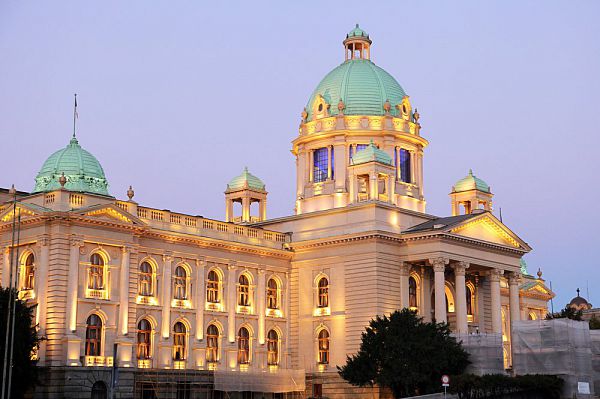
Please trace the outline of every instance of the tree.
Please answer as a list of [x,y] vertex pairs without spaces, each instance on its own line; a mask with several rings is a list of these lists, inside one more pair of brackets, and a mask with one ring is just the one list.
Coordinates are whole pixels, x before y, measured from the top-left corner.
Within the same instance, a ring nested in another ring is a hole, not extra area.
[[346,365],[338,368],[338,373],[351,384],[363,387],[376,385],[389,388],[396,398],[434,392],[440,389],[440,379],[443,374],[460,375],[469,364],[468,354],[450,333],[449,325],[445,323],[425,322],[415,312],[405,308],[390,315],[371,320],[362,337],[361,345],[357,354],[347,357]]
[[564,309],[561,310],[560,313],[553,313],[555,314],[548,313],[546,317],[547,320],[562,318],[566,318],[578,321],[582,321],[582,318],[583,314],[581,310],[576,310],[572,307],[567,304]]
[[592,317],[589,321],[589,326],[590,330],[595,330],[600,329],[600,318],[599,320],[596,316],[592,316]]
[[27,306],[25,302],[17,299],[16,291],[5,288],[0,288],[0,376],[2,375],[4,362],[7,317],[8,305],[10,295],[16,301],[15,305],[13,359],[11,390],[11,397],[16,398],[22,398],[29,387],[33,387],[37,380],[37,369],[36,365],[37,361],[33,358],[32,354],[36,353],[40,342],[34,322],[34,308]]

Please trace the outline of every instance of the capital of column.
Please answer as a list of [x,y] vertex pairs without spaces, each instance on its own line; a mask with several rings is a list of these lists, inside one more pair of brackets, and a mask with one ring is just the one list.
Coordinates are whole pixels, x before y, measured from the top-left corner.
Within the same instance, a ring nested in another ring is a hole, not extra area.
[[37,246],[41,247],[48,246],[50,242],[50,238],[48,234],[43,234],[37,237]]
[[205,257],[201,256],[196,259],[196,266],[199,267],[204,266],[206,263]]
[[82,247],[84,246],[84,242],[82,237],[73,235],[70,239],[70,245],[76,247]]
[[257,272],[258,275],[260,276],[265,274],[267,272],[263,269],[258,269]]
[[227,265],[227,269],[230,270],[235,270],[237,266],[236,261],[230,261]]
[[497,282],[501,281],[500,280],[501,275],[503,275],[504,271],[500,269],[491,269],[489,272],[490,281]]
[[444,272],[445,270],[445,266],[450,263],[448,258],[441,257],[437,257],[439,258],[435,258],[429,259],[429,263],[433,266],[434,272]]
[[133,248],[131,245],[126,245],[122,246],[122,252],[123,254],[130,253],[132,252]]
[[464,276],[466,271],[469,267],[470,266],[469,263],[460,261],[454,264],[453,265],[455,275],[460,275]]
[[409,273],[410,267],[411,265],[407,262],[401,261],[399,265],[399,267],[400,275],[405,276],[407,276]]
[[520,281],[520,273],[516,272],[509,272],[508,275],[508,281],[509,285],[518,285]]
[[164,252],[162,258],[163,256],[163,262],[172,262],[174,258],[171,251],[168,251]]

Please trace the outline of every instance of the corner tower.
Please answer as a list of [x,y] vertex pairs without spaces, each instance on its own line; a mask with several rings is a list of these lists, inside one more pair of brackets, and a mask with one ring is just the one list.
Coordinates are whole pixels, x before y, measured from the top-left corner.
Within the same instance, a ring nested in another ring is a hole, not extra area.
[[[296,210],[297,214],[342,207],[358,202],[377,201],[420,212],[425,212],[425,201],[423,193],[423,170],[422,165],[423,149],[429,144],[420,134],[419,113],[413,109],[405,91],[391,75],[371,61],[371,40],[368,34],[357,25],[346,37],[343,43],[345,51],[345,61],[326,75],[313,92],[302,114],[298,137],[293,142],[292,153],[296,156],[297,170],[297,189]],[[377,149],[386,153],[392,161],[390,171],[386,170],[386,176],[391,176],[387,185],[386,195],[361,196],[352,194],[353,158],[368,147],[371,141]]]
[[467,176],[455,183],[450,194],[452,209],[452,215],[469,214],[478,209],[482,209],[488,211],[492,211],[492,201],[493,195],[489,185],[484,181],[473,174],[472,170],[470,170]]
[[[228,183],[225,193],[226,205],[226,222],[243,223],[259,222],[266,220],[266,207],[267,193],[264,182],[249,172],[247,167],[245,167],[243,173],[235,177]],[[258,211],[258,215],[251,215],[251,209],[252,203],[258,203],[259,207]],[[234,213],[234,203],[241,203],[241,215],[237,216]]]

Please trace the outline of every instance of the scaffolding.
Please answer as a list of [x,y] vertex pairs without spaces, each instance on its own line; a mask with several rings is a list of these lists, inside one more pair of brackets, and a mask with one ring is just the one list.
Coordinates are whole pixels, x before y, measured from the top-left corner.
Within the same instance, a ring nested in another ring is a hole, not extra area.
[[493,334],[475,333],[473,334],[453,334],[457,341],[462,342],[462,347],[470,354],[469,359],[471,363],[468,368],[468,372],[479,375],[490,374],[505,374],[503,352],[503,343],[501,334]]
[[589,385],[590,392],[593,396],[592,347],[588,322],[584,322],[567,319],[554,319],[552,320],[520,321],[513,323],[512,335],[513,369],[514,373],[519,375],[528,374],[541,374],[558,375],[565,381],[564,394],[569,397],[574,396],[587,398],[591,395],[579,395],[580,383]]
[[600,330],[590,330],[590,335],[592,355],[592,369],[594,384],[594,392],[600,392]]

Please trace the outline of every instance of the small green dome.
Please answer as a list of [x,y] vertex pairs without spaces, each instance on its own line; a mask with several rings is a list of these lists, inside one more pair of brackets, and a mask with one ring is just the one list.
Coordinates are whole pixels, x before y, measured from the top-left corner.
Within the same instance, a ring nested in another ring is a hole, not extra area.
[[234,177],[227,185],[227,192],[232,191],[248,188],[260,191],[265,191],[265,185],[262,180],[257,177],[253,175],[249,172],[247,167],[245,167],[243,172],[238,176]]
[[378,148],[374,144],[372,140],[369,145],[363,149],[357,152],[352,158],[352,164],[356,165],[374,161],[385,164],[393,165],[393,161],[391,156],[384,151]]
[[470,168],[468,175],[464,178],[455,183],[452,189],[453,192],[462,192],[476,189],[477,190],[488,193],[491,193],[489,185],[485,182],[474,175]]
[[57,151],[50,156],[44,163],[35,179],[36,183],[33,193],[53,191],[62,188],[58,180],[64,172],[66,179],[65,190],[83,192],[109,196],[108,189],[108,182],[106,178],[102,167],[96,158],[90,153],[82,148],[74,136],[67,147]]
[[337,105],[341,98],[346,108],[342,111],[346,115],[372,115],[379,116],[385,114],[384,105],[388,99],[391,105],[390,113],[394,116],[398,116],[399,111],[396,107],[406,95],[405,91],[400,85],[390,74],[367,59],[350,59],[334,69],[325,76],[311,95],[306,108],[308,114],[307,120],[312,120],[313,105],[319,94],[330,106],[329,115],[338,115],[339,111]]
[[520,268],[521,274],[526,275],[528,275],[527,264],[523,258],[521,258],[520,261]]
[[362,37],[369,38],[369,37],[368,33],[363,30],[359,27],[359,24],[356,24],[356,27],[347,34],[347,38],[356,37]]

